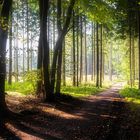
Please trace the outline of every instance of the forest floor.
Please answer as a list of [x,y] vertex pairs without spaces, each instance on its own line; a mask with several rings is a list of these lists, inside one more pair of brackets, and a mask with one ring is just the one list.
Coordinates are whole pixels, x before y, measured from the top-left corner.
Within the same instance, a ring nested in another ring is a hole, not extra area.
[[109,89],[96,95],[80,99],[60,99],[55,103],[43,103],[38,100],[32,98],[28,99],[22,97],[14,96],[7,96],[7,103],[10,109],[15,112],[19,112],[20,115],[16,115],[7,119],[1,123],[0,132],[0,139],[13,140],[140,140],[140,119],[138,120],[134,118],[130,109],[128,103],[126,103],[124,98],[121,97],[118,93],[122,86],[122,82],[114,85]]

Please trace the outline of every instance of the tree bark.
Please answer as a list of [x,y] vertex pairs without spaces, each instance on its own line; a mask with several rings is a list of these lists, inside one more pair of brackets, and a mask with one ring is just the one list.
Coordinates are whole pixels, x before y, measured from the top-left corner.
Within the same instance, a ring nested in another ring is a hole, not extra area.
[[[38,83],[39,89],[41,88],[42,92],[43,92],[45,97],[44,98],[45,101],[49,101],[53,100],[53,97],[50,91],[50,84],[49,63],[49,45],[47,41],[47,20],[49,5],[49,0],[41,0],[39,1],[40,15],[40,33],[39,46],[38,50],[39,48],[38,64],[38,68],[41,72],[42,71],[42,74],[44,82],[40,81],[39,82],[41,83]],[[42,70],[42,67],[43,68],[43,72]]]
[[102,39],[102,24],[101,26],[101,30],[100,33],[101,31],[100,38],[100,87],[102,87],[102,82],[103,68],[103,52]]
[[86,16],[85,19],[85,37],[84,35],[85,39],[84,42],[85,40],[85,82],[87,82],[87,37],[86,30],[87,32],[86,25]]
[[92,21],[92,30],[91,39],[92,53],[92,63],[91,61],[92,66],[91,77],[91,81],[95,80],[94,79],[94,37],[93,39],[94,33],[94,25]]
[[80,82],[79,80],[80,84],[81,84],[83,77],[83,29],[82,16],[80,18],[81,27],[80,32]]
[[140,90],[140,11],[139,10],[137,11],[138,13],[137,21],[138,25],[138,53],[139,53],[138,55],[139,59],[138,57],[139,61],[139,82],[138,87]]
[[27,24],[26,22],[27,26],[27,71],[31,70],[30,69],[30,52],[29,48],[30,50],[29,45],[29,7],[28,0],[26,0],[26,4],[27,8],[26,10],[26,14],[27,20],[26,18]]
[[[9,17],[10,11],[12,4],[12,0],[4,0],[3,3],[1,14],[1,18],[5,19],[4,20],[4,25],[3,23],[0,27],[0,45],[1,43],[0,48],[0,112],[1,114],[5,114],[7,110],[7,106],[5,100],[5,85],[6,69],[6,44],[8,33],[8,26],[7,28]],[[3,28],[6,27],[6,30]]]
[[76,73],[77,77],[76,80],[77,78],[77,83],[76,83],[78,87],[79,85],[79,16],[77,16],[77,23],[76,21],[77,25],[76,23],[77,29],[76,27],[77,31],[76,30],[77,34],[77,39],[76,37],[77,45],[77,75]]
[[73,43],[73,49],[72,53],[73,57],[73,64],[72,62],[73,68],[73,86],[76,86],[76,64],[75,51],[76,46],[75,43],[75,15],[73,10],[73,41],[72,39]]
[[12,10],[10,13],[11,18],[10,19],[10,25],[9,38],[9,73],[8,84],[11,85],[12,83]]
[[96,40],[97,38],[96,42],[97,44],[96,45],[97,49],[96,60],[97,60],[96,65],[96,70],[97,74],[96,79],[96,87],[99,87],[99,42],[98,29],[99,27],[98,22],[96,28],[97,28],[96,31]]

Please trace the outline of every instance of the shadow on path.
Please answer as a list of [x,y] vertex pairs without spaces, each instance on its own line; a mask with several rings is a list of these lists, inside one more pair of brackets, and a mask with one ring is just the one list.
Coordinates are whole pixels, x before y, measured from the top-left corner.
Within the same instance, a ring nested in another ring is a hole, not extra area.
[[[78,100],[66,102],[65,101],[54,104],[35,103],[31,106],[35,106],[35,110],[26,110],[22,112],[22,117],[17,118],[13,118],[13,120],[7,121],[7,127],[2,130],[8,132],[10,131],[15,133],[17,138],[24,140],[38,140],[42,139],[49,140],[130,140],[126,132],[125,124],[123,122],[125,116],[126,118],[125,109],[125,104],[123,98],[121,98],[118,92],[121,87],[121,84],[117,84],[110,89],[101,93],[96,96],[91,96],[80,101]],[[10,139],[14,139],[15,135],[9,134],[6,136]],[[4,129],[10,129],[7,131]],[[0,136],[3,137],[5,136]]]

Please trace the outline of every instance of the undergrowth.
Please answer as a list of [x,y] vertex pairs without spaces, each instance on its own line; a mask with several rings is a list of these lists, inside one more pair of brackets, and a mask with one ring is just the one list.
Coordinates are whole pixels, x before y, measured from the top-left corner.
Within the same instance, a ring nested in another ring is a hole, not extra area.
[[82,86],[76,87],[70,86],[62,87],[61,92],[64,94],[70,94],[71,96],[78,97],[83,97],[93,95],[98,93],[104,90],[104,88],[98,88],[94,86],[89,85],[87,86]]
[[[81,85],[77,87],[69,86],[62,86],[61,89],[61,93],[66,95],[70,95],[74,97],[83,97],[88,96],[99,93],[100,92],[107,88],[108,87],[100,88],[94,87],[96,86],[92,84],[88,84],[86,85]],[[18,92],[24,95],[35,94],[35,89],[32,83],[28,81],[24,82],[13,82],[12,85],[8,85],[7,81],[6,84],[6,91],[9,92]]]
[[7,93],[8,91],[11,92],[18,92],[24,94],[22,95],[34,94],[35,92],[34,85],[33,87],[32,83],[28,82],[13,82],[11,85],[7,84],[7,83],[6,81],[6,86],[5,86]]
[[140,109],[140,90],[136,88],[125,87],[125,88],[120,91],[120,93],[124,98],[125,96],[126,101],[129,103],[131,110],[135,111]]

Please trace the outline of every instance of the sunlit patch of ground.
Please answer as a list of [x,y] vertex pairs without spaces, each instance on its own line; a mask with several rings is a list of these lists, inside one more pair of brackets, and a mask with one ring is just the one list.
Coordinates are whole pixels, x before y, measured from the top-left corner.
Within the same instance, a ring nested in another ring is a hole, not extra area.
[[[11,132],[16,133],[14,134],[22,140],[44,140],[36,136],[30,135],[32,134],[25,133],[25,132],[18,129],[13,125],[10,123],[6,123],[5,125],[7,129],[11,130]],[[38,131],[39,131],[39,130],[38,129]],[[10,139],[10,138],[9,137],[9,139]]]
[[113,86],[115,87],[102,92],[98,95],[84,98],[80,101],[71,99],[70,101],[63,100],[59,100],[59,102],[51,103],[43,103],[39,100],[35,98],[29,98],[17,96],[7,95],[6,99],[9,107],[13,111],[19,112],[22,115],[18,118],[13,120],[6,123],[6,127],[21,139],[38,140],[42,139],[65,140],[103,140],[107,139],[118,140],[122,139],[124,140],[133,137],[134,140],[138,140],[139,136],[140,128],[133,122],[140,122],[135,120],[129,115],[131,114],[129,110],[126,110],[125,105],[124,99],[118,94],[118,90],[122,87],[121,83]]

